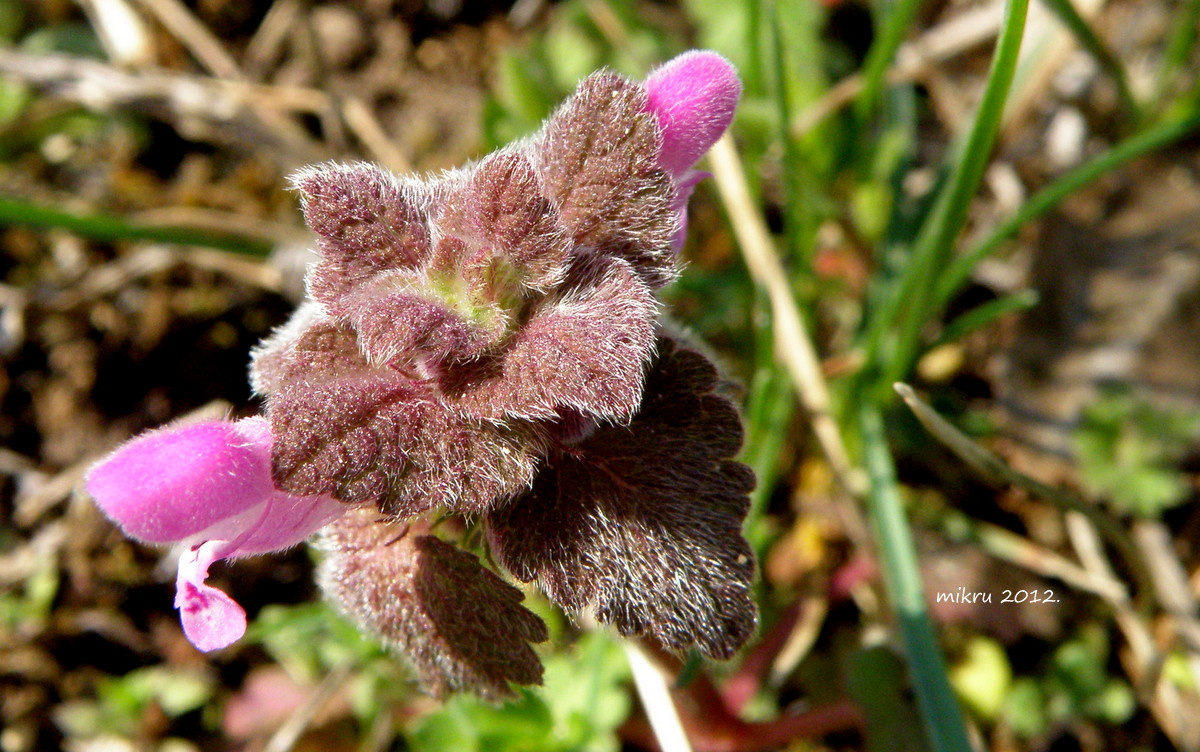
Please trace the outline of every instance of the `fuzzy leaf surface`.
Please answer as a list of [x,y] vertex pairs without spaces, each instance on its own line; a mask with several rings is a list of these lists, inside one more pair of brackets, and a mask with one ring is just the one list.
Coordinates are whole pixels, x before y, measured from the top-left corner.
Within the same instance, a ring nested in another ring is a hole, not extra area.
[[318,249],[321,259],[312,270],[309,280],[310,293],[338,316],[338,299],[379,275],[420,268],[432,253],[428,214],[435,192],[419,184],[404,182],[375,165],[357,163],[349,165],[333,164],[321,165],[301,171],[292,181],[301,195],[302,209],[306,223],[318,237]]
[[598,418],[627,421],[637,409],[641,399],[645,365],[654,352],[657,305],[650,290],[627,263],[619,259],[596,257],[583,261],[572,270],[562,291],[540,304],[499,354],[450,371],[442,385],[457,409],[470,416],[492,420],[510,417],[537,419],[553,418],[567,408]]
[[329,319],[320,304],[307,298],[297,308],[286,322],[278,327],[266,338],[261,341],[251,350],[249,372],[250,382],[254,394],[265,397],[277,391],[294,368],[290,353],[296,342],[315,323],[329,323]]
[[650,635],[673,649],[695,645],[709,657],[729,658],[753,633],[758,615],[750,592],[755,560],[740,531],[755,478],[749,468],[730,459],[739,449],[743,432],[733,404],[715,393],[717,372],[703,355],[660,337],[659,358],[648,376],[642,409],[628,426],[603,426],[585,440],[554,455],[529,492],[485,516],[491,548],[498,561],[521,581],[535,580],[551,598],[568,610],[593,609],[598,620],[612,624],[624,635]]
[[672,241],[681,220],[672,207],[675,191],[671,178],[659,165],[661,135],[654,114],[647,112],[648,98],[643,87],[612,73],[596,73],[583,81],[574,95],[555,112],[538,139],[528,149],[548,194],[576,243],[628,260],[655,290],[673,280],[677,273]]
[[529,643],[548,639],[545,623],[521,604],[524,594],[481,565],[478,558],[430,535],[380,520],[374,510],[364,508],[349,512],[322,532],[317,544],[326,552],[318,570],[318,580],[325,593],[350,619],[411,659],[425,688],[440,697],[454,691],[471,691],[493,700],[514,696],[508,682],[525,685],[542,683],[543,668]]
[[502,151],[482,162],[458,189],[449,194],[437,222],[444,239],[439,245],[436,266],[459,268],[473,290],[499,300],[531,291],[545,291],[560,282],[566,270],[573,243],[552,202],[548,199],[529,159],[518,152]]
[[517,493],[530,482],[542,447],[531,425],[515,426],[466,419],[450,409],[429,383],[391,368],[369,365],[358,351],[352,331],[344,327],[329,323],[312,326],[287,350],[277,370],[281,386],[267,401],[273,434],[272,475],[278,488],[301,495],[327,494],[345,502],[373,501],[387,514],[410,517],[439,505],[461,513],[478,512]]
[[426,363],[436,366],[449,359],[468,359],[476,356],[496,341],[504,331],[502,314],[497,311],[487,311],[482,321],[473,321],[439,301],[431,300],[418,290],[368,291],[359,295],[346,296],[346,319],[358,335],[358,346],[371,363],[403,366],[410,363]]

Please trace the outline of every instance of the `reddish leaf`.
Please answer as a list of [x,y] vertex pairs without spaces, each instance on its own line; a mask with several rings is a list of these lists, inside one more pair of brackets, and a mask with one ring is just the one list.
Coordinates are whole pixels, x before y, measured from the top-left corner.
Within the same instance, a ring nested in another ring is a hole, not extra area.
[[370,366],[357,351],[352,331],[332,324],[313,326],[290,347],[276,370],[279,388],[267,401],[274,439],[272,473],[277,487],[294,494],[329,494],[344,502],[374,501],[388,515],[410,516],[439,505],[463,513],[478,512],[507,499],[529,484],[542,449],[539,437],[529,423],[517,426],[466,419],[449,409],[429,383],[390,368]]
[[294,185],[300,191],[305,221],[318,236],[318,250],[322,257],[309,276],[310,295],[335,308],[330,311],[338,316],[337,299],[378,275],[417,268],[425,263],[431,252],[428,216],[434,192],[421,183],[406,182],[374,165],[359,163],[350,165],[328,164],[303,170],[294,179]]
[[343,298],[345,318],[358,335],[358,346],[369,361],[375,364],[391,364],[401,367],[410,365],[436,372],[446,360],[465,360],[476,357],[501,338],[506,329],[503,313],[494,308],[475,311],[470,320],[441,302],[429,299],[417,290],[388,292],[370,290]]
[[371,509],[353,510],[322,531],[318,545],[326,551],[317,574],[323,590],[346,615],[389,646],[406,654],[412,661],[425,687],[436,696],[467,689],[494,701],[514,695],[508,683],[542,684],[542,665],[528,643],[545,641],[549,636],[543,621],[520,604],[524,594],[482,566],[477,558],[437,538],[382,521]]
[[659,167],[661,136],[654,114],[646,112],[648,100],[644,87],[611,73],[599,73],[582,82],[574,95],[555,112],[538,139],[527,148],[547,192],[577,244],[627,259],[654,289],[672,281],[677,273],[672,240],[680,224],[680,214],[672,209],[675,189],[670,176]]
[[576,266],[562,291],[539,306],[499,354],[448,372],[442,384],[457,409],[474,417],[492,420],[508,417],[540,419],[555,418],[567,407],[593,417],[626,421],[632,417],[641,399],[645,363],[652,357],[657,304],[647,287],[625,262],[618,259],[594,258]]
[[681,649],[693,644],[710,657],[728,658],[752,635],[758,617],[749,589],[754,572],[753,555],[740,530],[755,479],[748,467],[731,460],[743,440],[739,419],[730,402],[715,393],[717,373],[703,356],[664,338],[658,341],[660,357],[649,374],[642,408],[630,425],[601,427],[585,440],[556,454],[527,493],[485,516],[493,551],[499,562],[523,582],[536,579],[551,598],[568,610],[593,609],[598,620],[615,625],[622,634],[651,635],[669,647]]
[[252,349],[249,372],[252,390],[257,395],[265,397],[277,391],[294,367],[289,351],[312,326],[319,323],[332,323],[320,304],[307,298],[293,313],[290,319],[279,327]]
[[502,301],[510,287],[517,295],[528,290],[544,291],[558,285],[565,273],[572,242],[553,205],[543,194],[543,188],[528,159],[519,153],[499,152],[478,165],[459,189],[450,193],[437,222],[444,239],[438,250],[438,268],[461,270],[472,288]]

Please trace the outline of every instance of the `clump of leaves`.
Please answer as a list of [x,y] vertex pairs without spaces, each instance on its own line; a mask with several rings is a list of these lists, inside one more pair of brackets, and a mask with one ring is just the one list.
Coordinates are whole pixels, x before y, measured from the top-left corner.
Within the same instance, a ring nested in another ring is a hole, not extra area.
[[622,747],[616,731],[629,713],[630,701],[624,686],[628,679],[626,663],[620,647],[606,635],[594,632],[583,635],[570,652],[546,656],[545,689],[541,692],[522,691],[511,704],[498,709],[470,695],[457,695],[440,708],[419,720],[407,735],[409,746],[417,752],[433,752],[450,749],[466,752],[519,752],[530,749],[531,740],[537,740],[537,748],[546,752],[614,752]]
[[1190,490],[1186,477],[1179,469],[1180,461],[1200,437],[1200,412],[1159,407],[1124,390],[1113,389],[1104,393],[1085,410],[1074,438],[1083,480],[1090,494],[1107,500],[1119,510],[1145,517],[1156,517],[1164,510],[1180,503],[1188,497]]
[[522,605],[523,594],[473,555],[440,536],[448,531],[481,529],[492,558],[521,582],[535,582],[560,606],[678,650],[694,646],[709,657],[728,658],[751,636],[758,618],[750,592],[754,556],[740,532],[755,476],[734,458],[743,442],[740,420],[708,358],[662,324],[654,292],[677,277],[686,201],[701,175],[690,168],[729,124],[740,87],[730,64],[711,52],[682,55],[640,84],[606,71],[587,78],[536,134],[463,169],[423,179],[399,178],[369,164],[316,166],[294,179],[321,258],[308,273],[309,301],[254,352],[250,379],[266,405],[266,417],[171,428],[137,439],[91,471],[87,485],[103,509],[136,537],[155,542],[183,541],[177,601],[188,637],[203,650],[223,647],[242,635],[246,618],[239,605],[204,582],[213,560],[287,547],[319,530],[320,582],[332,601],[359,626],[411,657],[424,684],[436,694],[468,689],[491,699],[512,695],[509,683],[539,684],[544,669],[529,644],[547,639],[544,623]]
[[1111,648],[1106,632],[1094,624],[1089,624],[1057,648],[1040,676],[1018,678],[1009,693],[1003,712],[1005,723],[1022,737],[1031,738],[1047,733],[1054,725],[1085,719],[1116,726],[1128,721],[1136,709],[1136,699],[1132,690],[1124,680],[1110,675],[1106,667],[1111,657]]

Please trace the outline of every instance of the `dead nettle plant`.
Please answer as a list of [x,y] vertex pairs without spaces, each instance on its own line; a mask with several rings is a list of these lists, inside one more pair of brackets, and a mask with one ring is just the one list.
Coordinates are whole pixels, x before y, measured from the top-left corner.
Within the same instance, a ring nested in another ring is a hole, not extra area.
[[480,528],[491,559],[520,582],[536,582],[557,605],[677,650],[694,646],[707,656],[726,659],[747,641],[756,626],[752,552],[740,533],[754,474],[733,459],[743,441],[739,415],[719,389],[718,372],[702,353],[663,326],[654,292],[677,277],[687,198],[702,175],[690,168],[729,125],[741,88],[731,64],[712,52],[690,52],[657,69],[643,84],[606,71],[588,77],[536,134],[465,168],[420,180],[394,176],[370,164],[326,164],[304,170],[293,179],[320,256],[308,275],[308,299],[288,322],[253,351],[250,379],[266,406],[262,417],[171,426],[136,437],[90,470],[85,485],[101,509],[134,539],[180,545],[176,600],[186,635],[201,650],[221,649],[243,636],[244,609],[205,580],[214,561],[288,548],[311,537],[321,552],[319,583],[341,612],[412,660],[425,686],[436,694],[467,689],[495,699],[511,693],[509,683],[540,684],[542,667],[530,644],[547,639],[546,625],[522,604],[522,593],[446,537]]

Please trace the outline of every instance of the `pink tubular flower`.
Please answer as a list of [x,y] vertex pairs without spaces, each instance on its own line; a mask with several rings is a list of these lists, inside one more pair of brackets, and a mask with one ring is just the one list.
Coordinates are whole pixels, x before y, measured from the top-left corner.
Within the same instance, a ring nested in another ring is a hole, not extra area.
[[179,544],[186,547],[179,561],[176,602],[187,638],[202,651],[223,648],[240,638],[246,627],[245,611],[226,594],[205,584],[209,567],[217,560],[286,549],[300,542],[347,510],[347,506],[325,496],[296,496],[275,489],[270,476],[271,433],[267,419],[258,417],[234,422],[217,420],[170,427],[147,433],[129,441],[90,470],[85,486],[103,512],[131,537],[145,542]]
[[656,115],[662,134],[661,166],[677,179],[688,173],[691,167],[720,137],[731,123],[741,90],[740,82],[731,64],[719,54],[709,51],[692,51],[678,56],[652,72],[644,83],[649,101],[648,109]]
[[651,73],[644,84],[648,98],[648,110],[655,114],[662,134],[662,143],[659,159],[660,166],[672,176],[676,184],[673,208],[681,214],[681,226],[673,241],[677,250],[681,248],[686,234],[686,206],[696,184],[709,173],[690,169],[721,136],[731,123],[741,92],[741,85],[734,68],[725,58],[711,51],[691,51],[678,56]]

